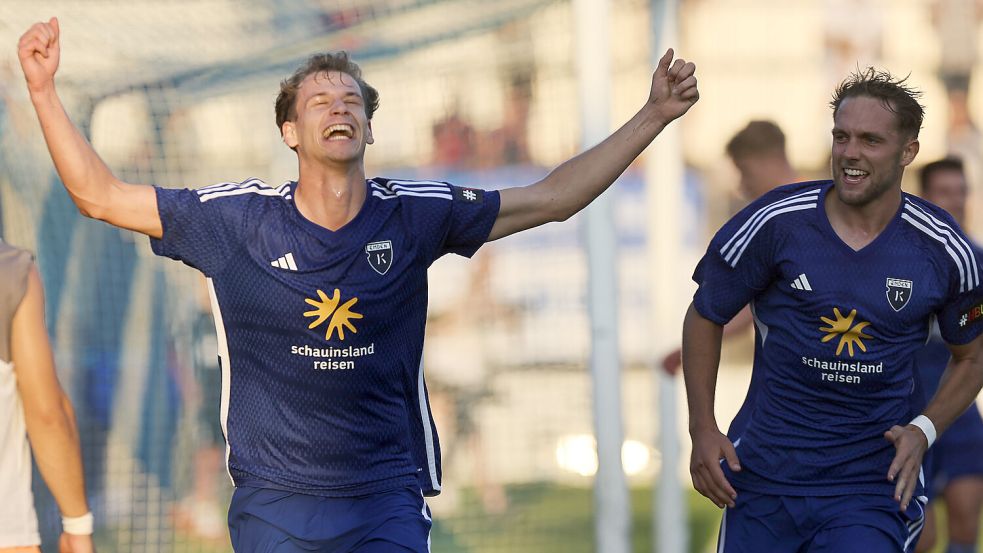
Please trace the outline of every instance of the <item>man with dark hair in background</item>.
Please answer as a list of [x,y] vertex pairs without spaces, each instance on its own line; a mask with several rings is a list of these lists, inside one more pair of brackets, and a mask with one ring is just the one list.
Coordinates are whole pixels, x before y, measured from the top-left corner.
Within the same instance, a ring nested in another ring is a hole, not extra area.
[[[983,503],[983,419],[975,402],[960,415],[930,449],[926,464],[926,491],[930,501],[940,495],[946,507],[948,543],[945,553],[976,553],[981,507]],[[966,227],[966,207],[969,191],[966,174],[961,159],[950,157],[926,164],[919,172],[919,196],[946,210],[962,228]],[[916,362],[919,390],[925,396],[916,410],[921,410],[938,388],[950,355],[941,337],[938,325],[934,323],[929,343],[917,353]],[[917,552],[929,551],[935,544],[937,533],[934,509],[928,508],[924,533],[916,547]],[[976,244],[972,243],[978,259],[983,259]]]

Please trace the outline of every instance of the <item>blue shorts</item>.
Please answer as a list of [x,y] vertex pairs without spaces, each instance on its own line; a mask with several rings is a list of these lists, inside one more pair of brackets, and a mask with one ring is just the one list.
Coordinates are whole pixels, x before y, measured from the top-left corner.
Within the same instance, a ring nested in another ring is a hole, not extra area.
[[236,553],[298,553],[321,552],[344,553],[428,553],[432,522],[429,509],[418,489],[406,488],[366,496],[346,498],[323,497],[263,488],[243,487],[235,488],[229,511],[229,525],[232,544]]
[[900,553],[913,551],[924,522],[924,506],[917,498],[911,501],[906,512],[900,512],[897,504],[890,496],[862,495],[811,497],[762,495],[740,490],[735,507],[725,509],[718,539],[717,553]]

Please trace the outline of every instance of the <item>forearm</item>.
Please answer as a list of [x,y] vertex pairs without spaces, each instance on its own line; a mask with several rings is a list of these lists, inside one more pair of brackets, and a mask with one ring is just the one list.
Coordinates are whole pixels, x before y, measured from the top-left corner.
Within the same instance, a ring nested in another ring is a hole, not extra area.
[[40,413],[25,409],[27,430],[36,463],[43,479],[54,497],[63,516],[74,517],[83,515],[89,511],[85,495],[84,480],[79,437],[73,412],[67,398],[63,397],[57,406],[44,413]]
[[565,220],[585,207],[608,188],[629,166],[666,126],[667,122],[661,119],[657,111],[647,105],[613,134],[600,143],[561,164],[540,182],[553,206],[554,220]]
[[106,199],[118,182],[114,175],[71,121],[53,85],[41,90],[30,90],[30,96],[39,120],[47,146],[58,173],[65,187],[82,214],[90,217],[101,218],[104,207],[108,203]]
[[723,330],[721,326],[703,318],[691,304],[684,320],[682,353],[684,381],[686,389],[689,412],[689,427],[691,433],[709,429],[717,430],[718,426],[714,414],[715,389],[720,358],[721,343]]
[[931,420],[939,435],[974,402],[983,385],[983,368],[980,364],[980,360],[974,357],[957,360],[953,358],[944,373],[937,391],[925,409],[924,414]]

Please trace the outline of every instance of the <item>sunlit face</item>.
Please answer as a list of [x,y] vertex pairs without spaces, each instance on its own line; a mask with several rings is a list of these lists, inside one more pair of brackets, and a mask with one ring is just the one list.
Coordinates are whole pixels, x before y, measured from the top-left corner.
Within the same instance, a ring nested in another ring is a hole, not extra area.
[[843,100],[835,114],[832,135],[831,170],[837,196],[843,203],[854,206],[865,206],[883,197],[886,192],[895,188],[899,189],[904,168],[911,163],[918,151],[918,141],[912,137],[903,135],[897,125],[896,116],[880,100],[867,96],[857,96]]
[[296,102],[296,121],[286,121],[283,126],[284,141],[302,157],[310,157],[327,162],[345,162],[359,161],[363,158],[365,146],[373,142],[371,124],[366,114],[365,103],[361,90],[354,78],[345,73],[333,71],[308,75],[299,87]]
[[966,202],[968,195],[968,187],[964,173],[956,169],[940,169],[932,172],[926,185],[923,197],[927,200],[942,208],[951,214],[961,226],[964,222]]

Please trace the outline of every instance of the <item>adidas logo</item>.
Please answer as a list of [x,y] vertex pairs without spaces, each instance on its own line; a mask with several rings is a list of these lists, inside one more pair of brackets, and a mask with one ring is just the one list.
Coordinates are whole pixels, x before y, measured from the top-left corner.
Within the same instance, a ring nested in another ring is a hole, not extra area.
[[794,289],[806,291],[813,291],[805,273],[798,276],[790,285]]
[[298,270],[293,257],[292,252],[291,252],[284,255],[273,261],[271,261],[271,265],[278,268],[296,271]]

